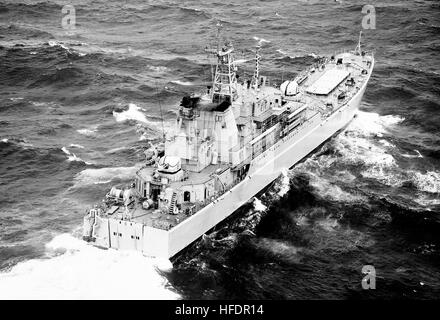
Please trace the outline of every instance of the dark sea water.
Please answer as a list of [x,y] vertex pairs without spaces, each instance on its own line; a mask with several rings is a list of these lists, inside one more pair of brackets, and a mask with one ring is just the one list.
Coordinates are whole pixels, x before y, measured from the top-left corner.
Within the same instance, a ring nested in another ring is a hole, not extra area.
[[[363,46],[376,51],[376,65],[358,114],[345,131],[332,139],[299,165],[283,174],[271,187],[208,237],[197,243],[172,262],[148,259],[136,254],[94,248],[80,240],[83,214],[88,207],[98,202],[112,185],[129,179],[143,160],[143,148],[161,137],[160,102],[165,120],[173,121],[181,95],[204,87],[210,78],[210,61],[202,49],[213,41],[218,20],[224,25],[224,34],[233,41],[240,58],[250,58],[257,42],[262,44],[262,70],[276,81],[293,76],[318,58],[342,49],[355,47],[361,26],[363,1],[287,1],[210,0],[206,1],[82,0],[0,0],[0,298],[203,298],[322,299],[439,298],[440,291],[440,1],[369,1],[376,9],[376,30],[364,30]],[[66,3],[76,8],[76,29],[68,32],[61,27],[62,9]],[[375,290],[362,290],[363,265],[374,265],[377,275]],[[251,74],[253,64],[244,64],[241,72]]]

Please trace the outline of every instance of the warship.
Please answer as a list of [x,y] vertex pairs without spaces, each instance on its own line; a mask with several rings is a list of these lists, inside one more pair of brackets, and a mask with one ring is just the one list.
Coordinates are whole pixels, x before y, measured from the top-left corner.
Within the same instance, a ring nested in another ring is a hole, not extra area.
[[99,205],[87,210],[83,226],[83,239],[99,247],[139,251],[147,256],[171,258],[212,229],[263,190],[285,170],[290,168],[306,157],[330,138],[344,129],[356,114],[374,67],[374,53],[361,50],[361,36],[355,50],[342,51],[320,59],[295,77],[278,85],[271,85],[268,78],[260,73],[260,47],[256,47],[254,76],[242,81],[237,73],[239,62],[235,58],[234,46],[228,41],[219,41],[215,47],[206,49],[216,60],[211,83],[204,92],[183,97],[173,127],[164,137],[164,141],[156,145],[152,145],[145,151],[146,159],[129,185],[113,186]]

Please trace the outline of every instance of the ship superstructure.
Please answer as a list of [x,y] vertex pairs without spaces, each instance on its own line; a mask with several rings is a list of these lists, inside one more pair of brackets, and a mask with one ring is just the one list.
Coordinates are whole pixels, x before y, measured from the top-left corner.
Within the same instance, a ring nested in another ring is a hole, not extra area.
[[348,124],[357,110],[374,66],[373,54],[361,51],[360,45],[353,51],[340,53],[328,58],[323,58],[293,79],[284,82],[278,87],[269,85],[267,77],[260,75],[259,64],[260,55],[257,47],[255,72],[253,78],[242,81],[237,75],[237,64],[234,59],[234,48],[229,41],[213,49],[207,49],[217,60],[212,83],[203,94],[194,94],[182,98],[173,129],[167,133],[163,149],[152,145],[146,152],[147,160],[137,172],[132,185],[113,187],[99,206],[89,210],[84,219],[84,238],[98,246],[109,248],[137,250],[149,256],[172,257],[230,215],[280,175],[283,169],[291,167]]

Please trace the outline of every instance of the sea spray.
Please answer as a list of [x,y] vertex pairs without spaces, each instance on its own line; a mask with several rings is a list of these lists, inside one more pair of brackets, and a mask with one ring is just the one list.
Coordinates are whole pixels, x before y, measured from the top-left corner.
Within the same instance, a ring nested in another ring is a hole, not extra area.
[[170,271],[170,263],[158,262],[153,259],[145,257],[140,253],[129,251],[104,250],[92,246],[68,234],[62,234],[57,236],[45,246],[49,257],[40,259],[34,259],[19,263],[6,273],[0,273],[0,299],[153,299],[179,299],[179,295],[171,289],[166,279],[158,273],[157,268]]

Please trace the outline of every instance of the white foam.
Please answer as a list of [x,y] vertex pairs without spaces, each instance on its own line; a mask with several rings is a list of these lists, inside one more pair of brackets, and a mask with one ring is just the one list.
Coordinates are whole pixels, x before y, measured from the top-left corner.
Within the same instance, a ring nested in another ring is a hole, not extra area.
[[[358,115],[350,124],[344,132],[335,137],[331,143],[338,154],[342,155],[342,157],[336,157],[332,154],[328,155],[320,155],[308,159],[302,164],[296,167],[300,170],[309,173],[312,168],[316,179],[312,179],[311,183],[322,195],[337,201],[356,201],[364,199],[356,195],[352,195],[345,192],[337,186],[332,184],[322,178],[317,179],[323,168],[328,168],[336,161],[353,165],[361,165],[364,169],[361,173],[362,177],[375,179],[387,185],[396,187],[401,186],[403,182],[407,180],[404,175],[396,172],[399,168],[395,159],[389,152],[397,147],[390,142],[382,135],[388,132],[388,129],[404,120],[404,118],[397,116],[380,116],[376,113],[362,112],[361,110]],[[344,182],[346,177],[339,177],[335,176],[336,179]],[[380,139],[373,139],[379,135]],[[351,175],[350,179],[355,178]]]
[[48,43],[48,45],[52,47],[57,46],[58,46],[68,51],[70,51],[70,49],[66,46],[63,44],[53,40],[49,40]]
[[258,41],[259,45],[262,45],[264,43],[268,43],[272,42],[263,38],[260,38],[256,36],[254,36],[253,39],[257,41]]
[[386,149],[373,143],[370,139],[349,134],[346,135],[342,134],[335,139],[335,146],[338,152],[340,152],[344,157],[344,161],[351,163],[360,163],[368,165],[377,165],[390,167],[396,165],[396,161],[392,155],[388,153]]
[[416,186],[420,191],[431,193],[440,193],[440,175],[438,172],[430,171],[423,173],[415,171],[410,171],[409,173],[412,179],[412,180]]
[[249,61],[248,59],[236,59],[238,60],[234,60],[234,64],[236,65],[245,63]]
[[281,49],[279,49],[275,51],[283,55],[287,55],[287,53]]
[[1,140],[3,143],[7,143],[9,140],[6,138],[5,138]]
[[129,120],[133,120],[145,123],[150,124],[145,115],[142,111],[145,111],[133,103],[130,103],[129,106],[128,110],[127,110],[120,112],[113,111],[113,115],[115,118],[117,122],[123,122]]
[[296,260],[300,257],[297,256],[302,249],[294,246],[291,244],[282,240],[266,238],[260,238],[258,241],[258,245],[262,248],[271,252],[276,255],[285,259],[292,259]]
[[152,71],[160,73],[164,73],[164,72],[168,71],[168,68],[164,66],[148,66],[148,70],[149,69]]
[[339,186],[328,181],[309,172],[310,180],[310,185],[316,189],[318,194],[322,197],[330,199],[335,201],[342,202],[358,202],[366,200],[364,197],[358,195],[354,195],[342,190]]
[[[155,259],[147,258],[137,252],[117,251],[112,249],[106,250],[96,248],[68,234],[63,234],[56,237],[46,245],[48,253],[59,253],[52,258],[29,260],[18,264],[8,272],[0,274],[0,299],[136,299],[176,299],[180,298],[178,294],[171,290],[168,281],[156,271],[157,265]],[[170,261],[165,268],[170,269]]]
[[357,116],[350,124],[347,129],[350,131],[356,131],[360,135],[367,137],[372,136],[381,136],[389,131],[386,130],[391,127],[400,123],[405,120],[403,117],[394,115],[381,116],[377,113],[369,112],[358,111]]
[[258,198],[254,197],[253,206],[254,204],[254,210],[260,212],[262,212],[266,210],[267,208]]
[[379,142],[380,143],[384,146],[388,148],[395,148],[396,146],[388,141],[384,139],[380,139]]
[[128,149],[127,148],[126,146],[122,146],[122,147],[113,148],[109,150],[108,150],[104,153],[110,154],[120,151]]
[[[396,147],[384,138],[383,134],[387,132],[388,127],[397,124],[404,120],[401,116],[380,116],[376,113],[361,112],[360,110],[358,117],[353,120],[345,132],[337,136],[333,143],[336,149],[343,157],[343,161],[353,164],[360,164],[367,167],[361,174],[363,177],[376,179],[383,183],[392,186],[400,186],[404,179],[395,172],[398,167],[395,159],[388,151]],[[375,136],[382,137],[376,142],[371,138]]]
[[191,86],[194,84],[191,82],[177,80],[173,80],[175,81],[170,81],[173,83],[178,85],[187,86]]
[[281,186],[279,192],[278,190],[278,194],[281,198],[282,197],[290,190],[290,180],[289,173],[288,169],[284,168],[283,168],[281,172]]
[[97,126],[93,126],[95,127],[80,129],[78,129],[77,132],[83,135],[88,136],[94,136],[96,134],[97,130]]
[[293,219],[294,221],[297,226],[306,227],[304,226],[309,226],[310,224],[308,217],[307,217],[303,215],[299,215],[301,216],[293,217]]
[[134,177],[135,173],[139,168],[139,166],[135,166],[131,167],[114,167],[94,169],[90,168],[82,171],[75,176],[76,186],[81,185],[79,186],[94,184],[101,184],[110,182],[115,179],[128,180]]
[[415,155],[407,154],[401,154],[401,156],[408,158],[423,158],[423,154],[422,156],[421,154],[418,150],[414,149],[415,154],[416,153]]
[[88,165],[92,164],[83,160],[77,156],[73,153],[69,151],[66,147],[62,147],[61,150],[66,154],[68,158],[67,160],[70,162],[76,161],[77,162],[82,162]]
[[383,184],[393,187],[400,187],[406,180],[404,176],[394,170],[388,170],[390,169],[383,166],[374,165],[370,167],[360,173],[365,178],[375,179]]
[[337,220],[337,219],[326,217],[327,218],[317,221],[317,223],[315,223],[323,229],[330,232],[334,231],[341,226],[339,224]]
[[440,198],[431,198],[427,197],[424,195],[422,195],[422,196],[414,200],[414,201],[423,206],[436,206],[440,205]]
[[70,147],[75,148],[84,149],[84,146],[77,144],[70,144]]

